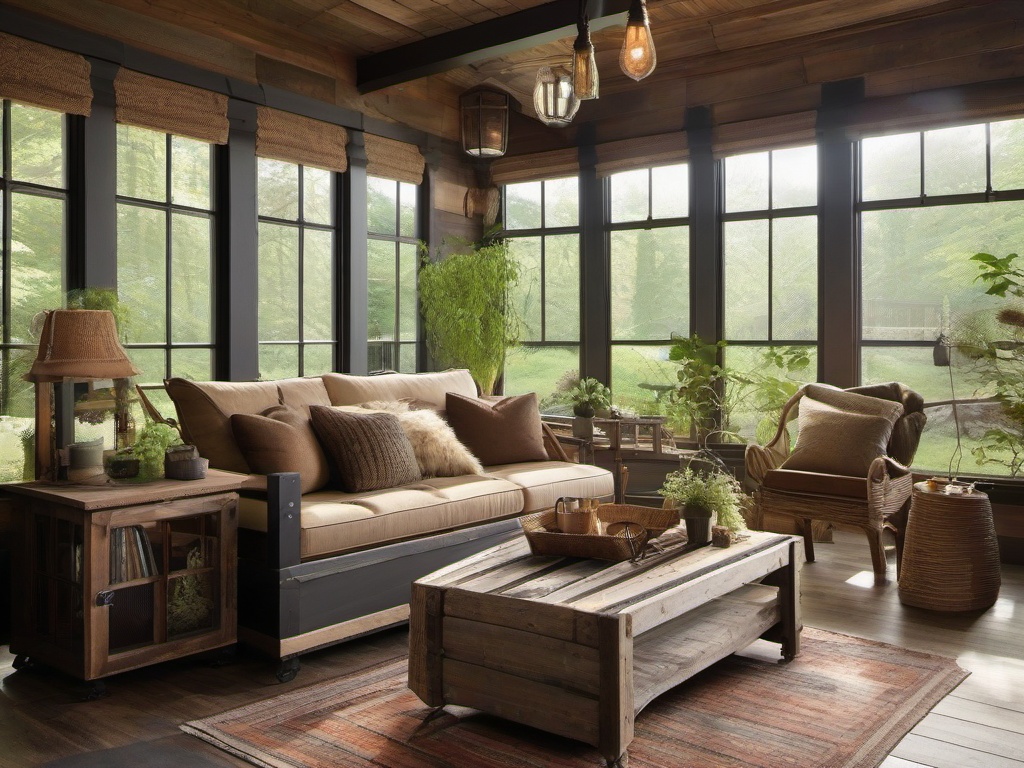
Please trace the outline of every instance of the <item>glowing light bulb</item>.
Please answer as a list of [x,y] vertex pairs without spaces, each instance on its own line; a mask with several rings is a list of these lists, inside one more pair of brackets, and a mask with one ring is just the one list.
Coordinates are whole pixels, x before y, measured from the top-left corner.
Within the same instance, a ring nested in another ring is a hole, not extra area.
[[638,81],[651,74],[656,65],[656,53],[650,29],[648,16],[644,0],[633,0],[629,12],[625,35],[620,55],[620,67],[627,76]]

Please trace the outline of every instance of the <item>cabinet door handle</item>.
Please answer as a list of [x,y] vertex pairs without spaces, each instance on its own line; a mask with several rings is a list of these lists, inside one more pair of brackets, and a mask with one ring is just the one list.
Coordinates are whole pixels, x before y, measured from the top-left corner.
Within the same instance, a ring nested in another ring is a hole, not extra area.
[[113,605],[115,592],[110,590],[106,591],[100,591],[96,596],[96,605],[100,607]]

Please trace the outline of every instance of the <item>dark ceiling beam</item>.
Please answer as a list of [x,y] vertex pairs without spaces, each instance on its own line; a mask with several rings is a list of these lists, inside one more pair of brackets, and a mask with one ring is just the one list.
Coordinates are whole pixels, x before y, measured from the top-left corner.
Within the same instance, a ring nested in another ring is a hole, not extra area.
[[[548,3],[360,58],[356,63],[356,83],[360,93],[366,93],[528,48],[552,42],[575,34],[579,8],[579,0],[555,0]],[[629,10],[630,0],[589,0],[588,13],[592,32],[625,22],[619,16]]]

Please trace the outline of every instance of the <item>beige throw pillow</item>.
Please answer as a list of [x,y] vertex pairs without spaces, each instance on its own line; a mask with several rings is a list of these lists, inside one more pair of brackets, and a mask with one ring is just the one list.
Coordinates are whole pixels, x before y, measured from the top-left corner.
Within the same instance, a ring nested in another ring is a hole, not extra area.
[[459,440],[486,466],[531,461],[543,461],[548,459],[543,438],[543,432],[536,393],[504,398],[499,401],[491,403],[479,398],[471,398],[449,392],[446,399],[447,418]]
[[299,472],[301,493],[308,493],[323,488],[330,480],[330,469],[326,458],[317,440],[307,415],[298,409],[279,405],[266,408],[259,414],[234,414],[229,418],[235,439],[250,468],[255,472],[263,475],[280,472]]
[[388,413],[355,413],[332,407],[314,405],[309,408],[314,430],[332,465],[334,481],[344,490],[351,493],[396,487],[418,481],[422,477],[411,445],[395,415]]
[[881,416],[894,423],[904,412],[903,406],[900,402],[847,391],[830,385],[813,383],[805,386],[805,394],[818,402],[823,403],[839,410],[867,415]]
[[897,415],[885,416],[846,411],[818,401],[806,394],[799,402],[798,434],[796,447],[780,468],[857,477],[866,477],[872,461],[884,453]]

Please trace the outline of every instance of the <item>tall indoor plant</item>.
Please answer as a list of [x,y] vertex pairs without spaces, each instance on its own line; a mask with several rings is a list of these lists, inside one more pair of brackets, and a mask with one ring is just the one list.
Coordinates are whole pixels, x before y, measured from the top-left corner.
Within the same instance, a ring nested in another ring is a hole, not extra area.
[[513,291],[519,280],[520,274],[518,263],[512,258],[507,241],[490,233],[477,243],[458,243],[450,254],[431,259],[425,245],[421,247],[422,256],[419,277],[419,296],[428,345],[437,361],[443,365],[467,368],[484,394],[492,394],[503,369],[507,349],[518,342],[520,323],[513,299]]

